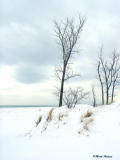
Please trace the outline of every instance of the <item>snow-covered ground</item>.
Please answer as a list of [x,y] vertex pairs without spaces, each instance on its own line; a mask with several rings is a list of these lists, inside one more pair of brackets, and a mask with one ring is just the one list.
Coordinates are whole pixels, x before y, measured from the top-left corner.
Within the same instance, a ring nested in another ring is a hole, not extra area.
[[[94,108],[88,105],[78,105],[73,109],[67,109],[66,107],[56,108],[57,107],[51,108],[1,108],[0,111],[0,160],[68,160],[94,160],[98,159],[105,160],[120,160],[120,103],[116,103],[106,106],[101,106]],[[40,123],[37,126],[35,125],[39,118]],[[101,156],[98,158],[92,156],[95,155]],[[111,156],[106,158],[105,159],[104,155]]]

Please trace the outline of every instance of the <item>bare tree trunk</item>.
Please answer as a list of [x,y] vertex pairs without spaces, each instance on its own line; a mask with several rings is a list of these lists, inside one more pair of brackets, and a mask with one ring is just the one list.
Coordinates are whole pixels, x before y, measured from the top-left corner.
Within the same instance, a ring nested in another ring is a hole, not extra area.
[[94,86],[92,86],[92,90],[93,102],[93,106],[96,107],[96,96]]
[[102,105],[104,105],[104,93],[103,84],[101,84],[102,96]]
[[104,91],[103,84],[101,80],[102,79],[98,79],[100,80],[101,88],[102,100],[102,105],[104,105]]
[[108,69],[106,63],[104,63],[104,61],[101,55],[100,60],[102,65],[104,76],[106,88],[106,104],[110,103],[109,102],[109,88],[111,88],[107,86],[109,86],[108,83],[110,72],[106,69]]
[[103,83],[101,78],[100,67],[100,63],[99,61],[97,70],[98,72],[98,77],[100,82],[101,88],[102,100],[102,105],[104,105],[104,92]]
[[113,84],[112,90],[111,103],[113,103],[114,97],[114,93],[115,85]]
[[61,82],[60,95],[59,103],[59,107],[62,106],[63,95],[64,87],[65,78],[66,66],[64,66],[63,69],[63,73]]
[[109,90],[110,89],[106,88],[106,104],[110,103],[109,102]]

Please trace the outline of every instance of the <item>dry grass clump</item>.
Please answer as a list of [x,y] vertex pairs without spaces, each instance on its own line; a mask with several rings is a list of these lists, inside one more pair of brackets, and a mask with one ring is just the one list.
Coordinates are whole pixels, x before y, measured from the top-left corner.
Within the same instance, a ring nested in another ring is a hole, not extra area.
[[42,133],[47,129],[48,125],[49,124],[45,123],[42,129],[41,133]]
[[88,119],[85,123],[84,122],[83,129],[84,129],[88,131],[89,130],[88,125],[94,121],[93,118]]
[[92,112],[88,110],[86,114],[85,113],[84,118],[87,118],[92,116],[94,114]]
[[40,115],[35,123],[36,123],[36,128],[38,126],[42,119],[42,116]]
[[52,110],[51,108],[49,112],[46,120],[48,121],[46,122],[50,122],[53,118],[52,114],[54,110],[54,108],[52,108]]
[[91,116],[93,115],[92,111],[90,111],[88,110],[85,115],[81,116],[80,122],[83,123],[83,129],[78,131],[78,134],[81,134],[84,130],[89,131],[89,124],[93,122],[94,120]]
[[79,129],[78,134],[81,134],[82,131],[81,132]]
[[[79,133],[77,134],[81,134],[85,132],[83,131],[89,131],[89,124],[93,122],[95,120],[93,118],[90,118],[86,120],[85,118],[86,121],[84,121],[83,126],[83,128],[77,132]],[[89,136],[88,134],[87,136]]]
[[80,121],[81,123],[85,121],[84,120],[87,118],[89,118],[93,115],[92,111],[89,111],[89,109],[85,114],[81,116]]
[[84,120],[84,116],[81,116],[80,120],[81,124]]
[[88,131],[88,124],[86,122],[83,127],[83,129]]
[[48,113],[48,115],[42,129],[41,133],[43,133],[47,128],[49,123],[48,122],[52,121],[53,117],[53,112],[55,108],[51,108]]
[[58,120],[60,121],[64,118],[62,117],[67,117],[69,115],[60,113],[58,116]]
[[95,120],[93,118],[89,118],[91,119],[88,119],[87,123],[91,123]]

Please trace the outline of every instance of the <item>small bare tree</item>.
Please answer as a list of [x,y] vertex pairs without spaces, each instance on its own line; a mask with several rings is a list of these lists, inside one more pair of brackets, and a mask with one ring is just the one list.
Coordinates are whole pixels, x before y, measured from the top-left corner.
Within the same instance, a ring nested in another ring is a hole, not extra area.
[[78,74],[73,73],[70,68],[70,60],[76,52],[77,54],[78,52],[77,47],[76,47],[79,37],[80,39],[80,34],[82,30],[85,23],[85,18],[79,16],[78,23],[77,25],[72,17],[72,19],[67,18],[66,21],[58,23],[57,21],[54,22],[55,26],[55,34],[58,40],[58,44],[60,47],[62,54],[62,65],[59,65],[56,69],[55,74],[56,72],[56,75],[61,82],[60,91],[59,103],[59,107],[62,106],[63,95],[64,89],[64,84],[65,80],[67,80],[73,77],[78,76]]
[[74,108],[76,105],[78,103],[82,100],[86,98],[88,96],[89,92],[85,92],[81,87],[79,87],[75,89],[70,88],[66,91],[64,93],[63,100],[65,104],[68,108]]

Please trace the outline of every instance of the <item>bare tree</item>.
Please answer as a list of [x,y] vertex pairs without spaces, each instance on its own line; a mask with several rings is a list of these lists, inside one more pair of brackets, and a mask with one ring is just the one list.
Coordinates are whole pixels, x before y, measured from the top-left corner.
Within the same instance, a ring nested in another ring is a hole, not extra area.
[[93,102],[93,106],[96,107],[96,98],[95,89],[93,85],[92,87],[92,92]]
[[63,100],[65,104],[68,108],[74,108],[78,102],[79,102],[84,99],[88,96],[89,92],[85,92],[81,87],[77,87],[79,88],[73,89],[69,88],[68,90],[64,92]]
[[71,71],[69,66],[70,64],[70,60],[75,53],[78,53],[77,47],[76,47],[79,37],[80,39],[80,34],[83,28],[85,22],[85,18],[79,16],[78,23],[77,25],[72,17],[72,19],[67,18],[66,21],[58,23],[57,21],[54,22],[55,26],[55,34],[58,40],[58,44],[61,50],[62,54],[62,65],[61,65],[57,68],[56,69],[56,75],[61,82],[60,91],[59,103],[59,107],[62,106],[63,95],[64,89],[64,84],[65,80],[67,80],[73,77],[77,76],[79,75],[72,72]]
[[112,82],[111,68],[112,67],[107,65],[110,65],[105,61],[104,60],[102,56],[99,57],[102,68],[104,79],[106,90],[106,104],[108,104],[109,100],[109,90],[111,86]]
[[[103,56],[103,51],[101,47],[100,52],[100,54],[98,64],[98,66],[97,70],[100,83],[101,87],[102,95],[102,104],[104,104],[104,89],[105,87],[106,95],[106,104],[109,104],[109,97],[111,96],[111,103],[112,101],[113,103],[114,91],[115,87],[118,83],[119,79],[119,74],[120,68],[119,59],[119,55],[117,55],[115,50],[113,51],[112,56],[112,57],[106,60],[104,60],[105,58]],[[110,94],[110,90],[112,86],[112,95],[111,95]]]
[[114,98],[115,87],[120,84],[120,55],[116,53],[115,49],[112,56],[112,60],[114,65],[112,71],[112,89],[111,100],[111,104],[113,102]]

